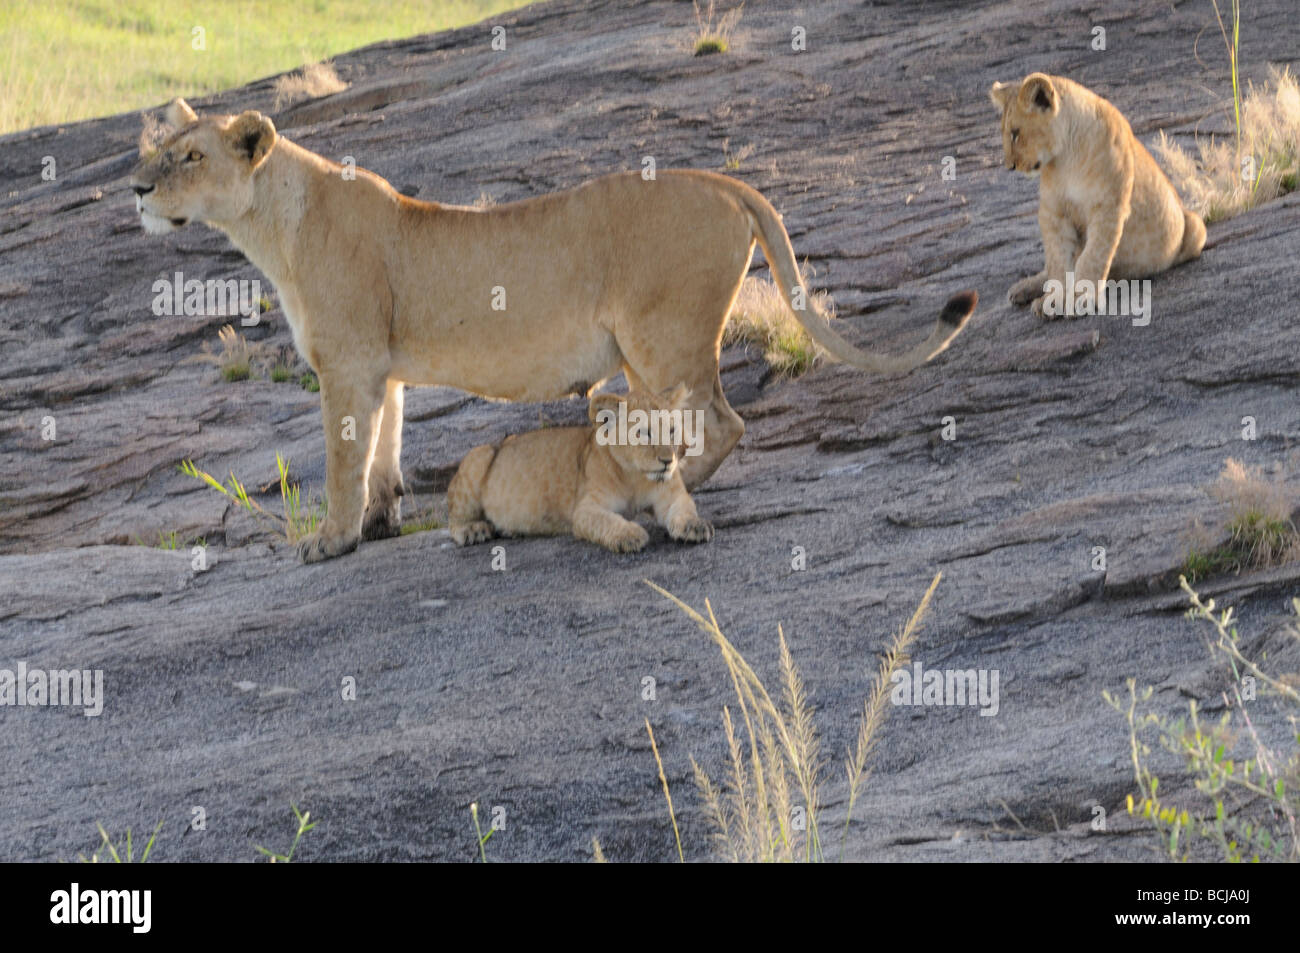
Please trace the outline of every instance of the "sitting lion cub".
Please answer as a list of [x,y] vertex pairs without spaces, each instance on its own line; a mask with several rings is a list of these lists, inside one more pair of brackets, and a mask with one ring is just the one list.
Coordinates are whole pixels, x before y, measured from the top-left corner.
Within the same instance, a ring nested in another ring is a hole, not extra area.
[[[1045,251],[1044,270],[1011,286],[1008,298],[1018,307],[1033,302],[1033,311],[1042,317],[1046,282],[1055,281],[1063,288],[1070,272],[1081,295],[1098,296],[1107,278],[1144,278],[1199,256],[1207,235],[1202,217],[1184,208],[1174,188],[1147,149],[1135,137],[1127,120],[1110,102],[1067,78],[1033,73],[1017,84],[994,83],[989,95],[1002,114],[1001,127],[1007,168],[1030,174],[1041,172],[1039,220]],[[1073,312],[1073,294],[1066,294],[1067,310]]]
[[546,429],[508,437],[499,444],[474,448],[462,461],[448,491],[451,538],[460,546],[477,543],[498,535],[551,535],[567,533],[599,544],[616,553],[641,551],[650,538],[644,528],[626,518],[649,508],[675,541],[702,542],[712,539],[713,527],[698,516],[678,467],[684,439],[702,439],[702,432],[689,427],[686,386],[680,384],[670,395],[656,396],[634,391],[628,395],[602,394],[591,399],[588,416],[595,426]]

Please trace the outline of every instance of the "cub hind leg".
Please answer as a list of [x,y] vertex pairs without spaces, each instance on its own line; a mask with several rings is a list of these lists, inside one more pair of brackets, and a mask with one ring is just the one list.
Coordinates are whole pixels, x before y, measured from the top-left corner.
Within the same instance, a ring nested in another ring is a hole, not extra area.
[[486,520],[482,503],[484,484],[497,452],[497,446],[479,446],[470,451],[462,461],[448,488],[449,528],[452,539],[459,547],[483,542],[495,536],[495,528]]

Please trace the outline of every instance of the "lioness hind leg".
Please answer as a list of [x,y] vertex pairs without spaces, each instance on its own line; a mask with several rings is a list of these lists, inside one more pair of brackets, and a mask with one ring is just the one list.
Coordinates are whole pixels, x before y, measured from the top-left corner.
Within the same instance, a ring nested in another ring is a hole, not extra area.
[[496,448],[491,446],[479,446],[470,451],[462,461],[448,488],[449,530],[453,541],[459,546],[473,545],[491,538],[496,534],[491,524],[484,519],[482,496],[484,482],[496,455]]
[[[683,481],[688,491],[704,483],[717,469],[741,439],[745,431],[745,423],[728,403],[723,392],[719,376],[715,373],[712,388],[709,403],[700,408],[701,413],[694,417],[697,424],[702,420],[702,432],[695,435],[698,444],[696,448],[687,447],[687,455],[683,456],[680,466]],[[696,449],[700,452],[690,455]]]
[[399,536],[401,531],[401,498],[405,492],[400,465],[401,438],[404,401],[404,386],[402,382],[390,379],[387,383],[377,445],[367,482],[369,496],[362,526],[362,539],[372,540]]

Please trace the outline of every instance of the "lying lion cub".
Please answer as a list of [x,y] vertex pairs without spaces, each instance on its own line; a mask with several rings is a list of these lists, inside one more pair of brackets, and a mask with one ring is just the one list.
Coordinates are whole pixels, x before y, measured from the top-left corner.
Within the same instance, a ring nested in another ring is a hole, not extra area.
[[[1044,270],[1011,286],[1008,298],[1019,307],[1032,302],[1034,313],[1044,316],[1045,283],[1056,280],[1063,289],[1069,272],[1083,295],[1098,297],[1107,278],[1144,278],[1199,256],[1207,235],[1202,217],[1184,208],[1176,191],[1147,149],[1136,139],[1126,118],[1108,101],[1069,79],[1034,72],[1017,84],[994,83],[989,95],[1002,114],[1001,126],[1007,168],[1030,174],[1041,172],[1039,221],[1045,250]],[[1066,294],[1067,311],[1074,312],[1074,294]],[[1081,287],[1090,282],[1090,293]]]
[[[451,538],[460,546],[481,542],[497,535],[550,535],[569,533],[618,553],[641,551],[650,538],[644,528],[626,518],[649,508],[675,541],[702,542],[712,539],[713,527],[698,515],[678,467],[684,436],[683,417],[690,392],[681,384],[670,395],[656,396],[638,391],[627,395],[601,394],[590,400],[589,417],[595,426],[546,429],[508,437],[499,444],[474,448],[462,461],[448,491]],[[624,434],[618,434],[614,421],[625,421]]]

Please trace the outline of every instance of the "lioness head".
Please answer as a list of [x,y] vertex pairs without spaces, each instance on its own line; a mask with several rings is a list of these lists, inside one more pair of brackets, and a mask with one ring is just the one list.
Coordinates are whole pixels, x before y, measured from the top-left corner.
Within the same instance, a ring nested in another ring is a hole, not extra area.
[[1060,107],[1060,97],[1050,77],[1041,73],[1032,73],[1020,83],[994,83],[990,90],[992,102],[1002,111],[1001,128],[1007,169],[1031,174],[1036,173],[1054,157],[1054,142],[1052,125]]
[[236,116],[218,115],[199,117],[183,99],[176,99],[166,108],[163,127],[153,137],[142,136],[141,159],[129,178],[143,226],[151,234],[166,234],[196,219],[213,223],[233,221],[246,213],[253,201],[253,176],[274,147],[278,137],[272,120],[253,110]]
[[680,384],[670,392],[658,395],[640,391],[625,394],[600,394],[591,399],[588,416],[597,429],[595,437],[598,444],[607,447],[614,461],[629,476],[639,476],[652,482],[668,481],[675,473],[688,439],[696,439],[686,403],[691,394],[684,384]]

